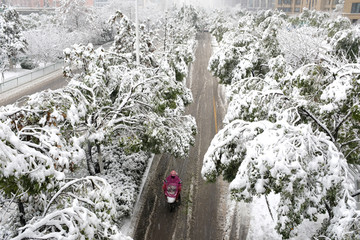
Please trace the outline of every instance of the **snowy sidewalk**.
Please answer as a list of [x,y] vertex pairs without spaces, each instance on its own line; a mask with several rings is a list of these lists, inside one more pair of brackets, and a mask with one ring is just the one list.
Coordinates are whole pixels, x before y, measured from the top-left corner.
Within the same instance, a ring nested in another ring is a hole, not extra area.
[[0,94],[0,106],[2,106],[13,103],[22,97],[28,95],[32,94],[36,92],[43,86],[49,84],[54,81],[62,77],[63,75],[63,71],[64,70],[60,69],[49,74],[39,78],[35,80],[24,84],[8,91],[1,93]]

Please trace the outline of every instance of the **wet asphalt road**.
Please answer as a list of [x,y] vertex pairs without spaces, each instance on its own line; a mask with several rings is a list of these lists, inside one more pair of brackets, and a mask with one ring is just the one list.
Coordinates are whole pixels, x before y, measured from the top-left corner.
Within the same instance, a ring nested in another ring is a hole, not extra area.
[[[137,223],[132,237],[136,240],[167,240],[174,239],[178,240],[187,239],[199,240],[236,239],[246,239],[249,221],[244,215],[233,214],[230,225],[225,223],[230,221],[225,218],[228,212],[227,199],[227,192],[228,184],[220,180],[215,183],[208,183],[203,180],[200,174],[204,155],[213,137],[222,126],[225,106],[220,88],[217,81],[207,69],[212,50],[210,33],[202,33],[197,36],[198,42],[195,61],[191,66],[190,75],[187,83],[193,94],[194,102],[188,107],[187,112],[196,118],[198,132],[195,145],[191,148],[189,159],[175,159],[168,155],[158,156],[154,159],[141,201],[143,205],[139,212]],[[172,169],[176,169],[183,182],[182,193],[182,204],[173,213],[168,210],[161,188],[163,179],[169,174]]]

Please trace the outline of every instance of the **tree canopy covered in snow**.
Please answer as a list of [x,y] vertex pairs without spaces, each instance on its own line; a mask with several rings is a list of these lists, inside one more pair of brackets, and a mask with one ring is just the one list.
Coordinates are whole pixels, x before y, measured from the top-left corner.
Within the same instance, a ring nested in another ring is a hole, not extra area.
[[16,56],[21,52],[25,51],[27,47],[27,42],[22,33],[23,29],[24,29],[22,23],[18,14],[14,9],[7,7],[3,5],[0,5],[0,74],[1,74],[0,78],[0,82],[4,81],[2,73],[7,69],[12,67],[15,61]]
[[96,48],[91,44],[77,44],[64,50],[65,60],[70,65],[63,70],[69,81],[68,85],[62,89],[45,91],[29,96],[23,104],[17,103],[0,108],[0,190],[3,218],[0,227],[0,238],[7,239],[49,238],[54,239],[127,239],[119,230],[119,221],[131,213],[144,170],[150,153],[160,153],[167,152],[177,157],[186,157],[196,132],[196,125],[193,117],[185,114],[185,107],[192,102],[192,94],[185,84],[189,65],[194,58],[193,54],[196,43],[194,22],[184,21],[174,8],[172,21],[164,22],[172,32],[170,37],[164,38],[166,48],[155,48],[153,41],[157,36],[153,30],[140,25],[140,65],[135,62],[135,24],[118,10],[108,21],[116,31],[112,46],[107,49],[102,47]]
[[233,197],[238,200],[251,201],[253,197],[275,193],[281,197],[277,208],[277,231],[286,239],[296,235],[297,231],[296,227],[306,219],[316,222],[320,215],[326,213],[328,217],[323,222],[323,226],[315,235],[335,239],[357,239],[360,233],[360,212],[356,210],[355,200],[350,196],[353,192],[353,183],[349,182],[348,175],[349,164],[359,164],[359,112],[360,56],[358,39],[359,27],[351,25],[348,19],[340,17],[334,18],[327,14],[313,11],[305,11],[296,18],[288,18],[285,14],[275,11],[263,11],[256,13],[248,13],[238,14],[238,26],[230,28],[214,25],[213,32],[218,32],[222,29],[227,29],[219,43],[219,48],[210,59],[209,68],[215,77],[219,77],[220,82],[228,85],[227,96],[230,102],[224,121],[226,125],[214,138],[204,158],[202,174],[207,181],[215,181],[220,174],[229,182]]
[[93,26],[92,21],[93,23],[94,14],[92,10],[93,9],[88,6],[86,6],[86,0],[60,0],[60,6],[57,10],[58,17],[61,21],[62,25],[69,29],[70,32],[74,30],[74,29],[85,28],[90,28]]

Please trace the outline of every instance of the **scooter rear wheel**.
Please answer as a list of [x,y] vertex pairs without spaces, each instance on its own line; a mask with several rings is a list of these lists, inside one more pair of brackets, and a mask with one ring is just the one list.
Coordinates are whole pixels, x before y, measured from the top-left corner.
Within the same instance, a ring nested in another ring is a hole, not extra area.
[[175,203],[171,203],[173,204],[169,204],[169,211],[172,212],[175,210],[175,205],[176,207]]

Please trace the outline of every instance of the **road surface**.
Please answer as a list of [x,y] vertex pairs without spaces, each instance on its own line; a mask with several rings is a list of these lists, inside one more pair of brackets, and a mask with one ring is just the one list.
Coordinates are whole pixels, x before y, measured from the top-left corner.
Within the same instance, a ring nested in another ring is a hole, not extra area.
[[[218,85],[217,80],[213,78],[207,68],[208,62],[212,51],[210,34],[203,33],[198,35],[198,44],[195,61],[191,67],[188,85],[192,90],[194,101],[187,110],[187,114],[190,114],[196,118],[198,129],[195,146],[191,147],[189,158],[185,159],[175,159],[168,155],[156,156],[150,170],[150,175],[145,186],[141,199],[140,208],[135,210],[135,227],[132,237],[136,240],[150,240],[191,239],[195,240],[246,239],[249,221],[247,205],[230,202],[228,198],[228,184],[219,179],[216,183],[205,183],[200,174],[204,155],[213,137],[222,126],[225,106],[221,89]],[[173,212],[169,212],[161,189],[162,182],[173,168],[177,170],[183,182],[182,193],[182,205]]]

